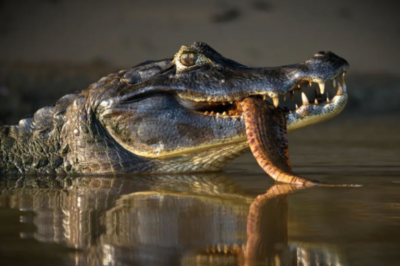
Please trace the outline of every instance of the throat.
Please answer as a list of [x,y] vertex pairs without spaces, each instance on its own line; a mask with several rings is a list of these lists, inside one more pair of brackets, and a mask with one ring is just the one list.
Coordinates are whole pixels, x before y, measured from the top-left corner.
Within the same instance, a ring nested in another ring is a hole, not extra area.
[[188,173],[220,171],[226,165],[239,156],[249,151],[249,147],[246,141],[235,143],[210,149],[199,153],[191,154],[184,156],[158,160],[153,158],[151,161],[154,167],[151,171],[153,173]]

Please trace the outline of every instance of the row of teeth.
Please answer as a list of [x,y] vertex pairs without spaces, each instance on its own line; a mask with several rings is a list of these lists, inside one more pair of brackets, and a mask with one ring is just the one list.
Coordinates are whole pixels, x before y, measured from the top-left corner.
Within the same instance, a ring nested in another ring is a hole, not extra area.
[[[220,113],[218,112],[214,113],[216,112],[212,111],[210,112],[206,111],[205,110],[204,115],[211,115],[220,116],[220,115],[224,116],[228,116],[227,112]],[[234,112],[236,113],[230,115],[230,116],[234,115],[239,116],[242,114],[238,112]]]
[[230,245],[222,245],[218,244],[218,245],[207,247],[205,251],[206,251],[207,254],[223,253],[226,254],[230,253],[231,254],[237,254],[244,253],[246,248],[246,246],[244,245],[236,245],[238,244]]
[[[342,74],[336,77],[331,80],[332,86],[334,88],[338,87],[337,95],[341,95],[345,92],[347,92],[347,87],[344,79],[345,75],[345,71]],[[222,113],[211,111],[211,112],[205,110],[204,115],[219,116],[240,116],[242,112],[236,112],[232,114],[227,114],[227,112],[222,112]],[[321,95],[325,94],[325,82],[317,82],[319,91]],[[301,85],[300,84],[295,88],[290,91],[290,100],[294,102],[295,95],[295,91],[301,89]],[[310,103],[305,93],[301,91],[302,105],[309,105]],[[279,101],[280,101],[279,97],[272,97],[272,101],[275,107],[279,107]],[[326,103],[330,103],[328,92],[326,92]],[[314,100],[314,106],[319,104],[317,99]],[[264,95],[262,99],[267,100],[267,95]],[[283,100],[286,101],[286,94],[283,95]],[[309,85],[312,86],[313,82],[309,80]],[[296,104],[295,106],[296,110],[300,107]],[[222,105],[226,105],[227,103],[223,101]],[[211,105],[214,103],[210,102],[208,103]],[[234,102],[228,102],[232,105]]]
[[[337,77],[332,79],[331,81],[334,88],[338,87],[337,95],[341,95],[345,92],[347,92],[347,87],[344,79],[345,75],[345,71],[342,74]],[[325,92],[325,82],[317,82],[319,91],[322,96]],[[305,93],[303,92],[301,93],[302,101],[303,105],[308,105],[310,104],[308,99]],[[279,107],[279,96],[271,98],[275,107]],[[290,97],[291,101],[294,101],[295,88],[290,91]],[[326,95],[326,102],[330,104],[329,96],[327,92]],[[314,105],[318,105],[318,102],[316,98],[314,101]],[[297,85],[297,89],[301,89],[301,84]],[[286,101],[286,94],[283,95],[283,100]],[[263,97],[264,101],[268,98],[265,94]],[[312,86],[313,81],[309,81],[309,85]],[[298,108],[297,103],[296,105],[296,111]]]

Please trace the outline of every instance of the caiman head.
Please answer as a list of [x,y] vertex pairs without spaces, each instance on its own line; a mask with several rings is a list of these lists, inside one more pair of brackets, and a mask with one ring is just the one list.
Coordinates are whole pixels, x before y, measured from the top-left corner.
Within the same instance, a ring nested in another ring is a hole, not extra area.
[[[330,52],[319,52],[303,63],[277,67],[248,67],[226,58],[218,53],[205,43],[196,42],[190,46],[182,46],[172,59],[146,62],[118,75],[119,83],[115,86],[102,91],[101,95],[93,89],[91,93],[96,100],[95,111],[96,117],[114,140],[127,151],[149,161],[156,160],[155,166],[147,170],[151,172],[185,172],[218,170],[228,162],[249,148],[250,131],[259,128],[263,118],[270,122],[269,128],[263,134],[268,138],[277,135],[275,144],[286,150],[286,124],[289,131],[327,120],[341,112],[347,101],[346,86],[344,82],[344,76],[349,66],[347,61]],[[293,100],[296,91],[301,92],[303,104],[299,107],[294,105],[292,110],[279,106],[283,99],[289,98]],[[267,117],[246,118],[244,107],[250,106],[256,107],[250,113],[266,112],[262,107],[266,107],[270,112]],[[302,90],[314,83],[318,83],[315,100],[310,101]],[[325,93],[325,84],[329,80],[337,89],[337,94],[331,100]],[[260,144],[267,143],[260,135]]]
[[[347,61],[330,52],[319,52],[303,63],[277,67],[248,67],[224,57],[204,43],[197,42],[190,46],[182,46],[173,58],[157,61],[148,61],[127,70],[103,78],[78,95],[68,95],[60,99],[52,110],[42,109],[35,114],[33,121],[20,121],[19,129],[31,130],[49,117],[59,122],[50,124],[61,124],[59,131],[55,126],[47,136],[55,146],[59,146],[63,155],[61,167],[67,172],[118,173],[122,172],[139,173],[169,173],[211,171],[219,170],[231,160],[250,149],[263,169],[278,181],[297,183],[303,182],[292,175],[288,158],[286,130],[293,130],[329,119],[341,112],[347,101],[346,87],[343,77],[348,68]],[[302,106],[281,107],[285,98],[293,100],[296,91],[301,92]],[[315,100],[310,101],[302,90],[313,83],[317,83]],[[337,89],[337,94],[331,99],[324,93],[327,80]]]

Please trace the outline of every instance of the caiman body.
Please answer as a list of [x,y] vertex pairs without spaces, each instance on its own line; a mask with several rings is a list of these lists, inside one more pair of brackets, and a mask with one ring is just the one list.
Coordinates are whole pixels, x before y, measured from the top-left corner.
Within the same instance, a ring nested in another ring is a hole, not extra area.
[[[29,174],[46,173],[50,174],[87,173],[171,173],[216,171],[238,156],[251,149],[262,168],[277,181],[304,184],[304,180],[297,181],[285,176],[291,174],[287,148],[287,129],[292,130],[326,120],[338,114],[348,101],[343,76],[349,64],[343,59],[330,52],[319,52],[303,63],[279,67],[251,68],[225,58],[206,44],[197,42],[190,46],[184,46],[170,59],[144,62],[130,69],[106,76],[79,93],[64,96],[53,105],[38,110],[33,117],[20,120],[19,125],[0,127],[0,174]],[[312,83],[319,83],[315,101],[310,104],[306,95],[302,93],[303,105],[293,111],[279,107],[279,98],[288,97]],[[331,81],[337,89],[337,94],[331,101],[324,95],[325,81]]]

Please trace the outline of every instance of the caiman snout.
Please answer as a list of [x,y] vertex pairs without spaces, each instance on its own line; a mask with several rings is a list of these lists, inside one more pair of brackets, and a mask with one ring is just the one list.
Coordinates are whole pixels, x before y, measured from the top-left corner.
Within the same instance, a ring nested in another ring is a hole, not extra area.
[[311,59],[307,60],[304,64],[307,68],[307,70],[304,74],[304,78],[311,81],[316,82],[325,82],[334,78],[340,73],[348,71],[349,66],[348,62],[344,59],[329,51],[325,52],[321,51],[314,55]]

